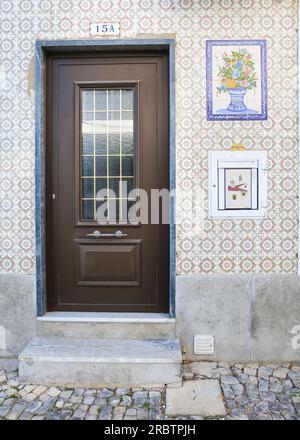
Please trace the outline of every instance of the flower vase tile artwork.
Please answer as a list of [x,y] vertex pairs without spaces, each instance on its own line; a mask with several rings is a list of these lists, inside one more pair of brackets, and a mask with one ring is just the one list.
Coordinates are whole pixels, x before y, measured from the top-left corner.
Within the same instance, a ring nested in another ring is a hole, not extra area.
[[267,120],[267,89],[266,66],[266,40],[207,40],[206,45],[207,69],[207,114],[208,120]]

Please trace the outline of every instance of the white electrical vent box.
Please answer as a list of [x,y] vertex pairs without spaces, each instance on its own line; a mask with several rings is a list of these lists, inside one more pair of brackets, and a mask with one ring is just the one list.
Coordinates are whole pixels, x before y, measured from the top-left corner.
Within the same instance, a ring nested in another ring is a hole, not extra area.
[[209,212],[210,218],[244,218],[263,217],[266,215],[267,203],[267,154],[263,151],[225,151],[221,152],[209,152]]
[[197,355],[209,355],[214,354],[214,337],[211,335],[194,335],[194,354]]

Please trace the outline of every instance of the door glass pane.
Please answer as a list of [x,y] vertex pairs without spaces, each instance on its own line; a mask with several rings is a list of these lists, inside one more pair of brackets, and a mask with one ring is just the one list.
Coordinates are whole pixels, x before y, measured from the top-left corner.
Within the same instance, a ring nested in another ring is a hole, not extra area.
[[93,154],[93,150],[94,146],[93,147],[94,138],[92,134],[90,134],[86,133],[82,135],[82,151],[84,155]]
[[119,112],[120,112],[120,91],[118,90],[109,90],[108,93],[108,106],[110,110],[110,111],[115,110]]
[[93,176],[94,162],[94,160],[93,156],[83,156],[82,159],[82,176]]
[[99,133],[95,135],[95,138],[93,135],[93,139],[95,142],[95,154],[98,155],[106,154],[107,152],[107,135],[103,133]]
[[109,156],[109,175],[112,176],[120,176],[120,156]]
[[122,157],[122,167],[123,175],[125,176],[129,176],[133,177],[133,156],[128,155]]
[[82,203],[82,217],[87,220],[93,220],[94,218],[94,204],[92,200],[83,200]]
[[112,133],[108,135],[108,150],[110,155],[115,154],[120,154],[120,134],[118,133]]
[[[95,110],[100,111],[102,110],[106,112],[107,108],[107,91],[105,90],[96,90],[90,92],[94,95],[95,93]],[[82,92],[85,93],[87,92]]]
[[103,156],[96,156],[96,176],[100,177],[106,177],[107,175],[107,162],[108,161],[104,160]]
[[112,222],[126,219],[129,207],[128,198],[128,192],[134,188],[135,184],[134,165],[135,161],[134,140],[134,89],[96,89],[94,90],[82,90],[81,95],[81,212],[81,220],[96,220],[98,210],[106,200],[108,217]]
[[82,181],[82,192],[83,198],[93,198],[94,190],[94,180],[91,178],[83,178]]
[[82,107],[84,112],[89,111],[93,111],[94,106],[93,99],[93,91],[85,91],[85,92],[82,97]]

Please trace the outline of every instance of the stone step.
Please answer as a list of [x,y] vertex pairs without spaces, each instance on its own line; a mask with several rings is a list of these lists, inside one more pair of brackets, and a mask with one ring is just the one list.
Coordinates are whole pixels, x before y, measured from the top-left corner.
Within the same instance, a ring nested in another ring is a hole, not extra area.
[[107,339],[171,339],[176,337],[175,319],[164,314],[126,313],[89,313],[67,312],[47,312],[44,316],[37,319],[37,336],[48,337],[63,337]]
[[175,386],[181,386],[181,367],[182,359],[180,343],[179,339],[150,339],[146,340],[130,339],[88,339],[49,337],[36,337],[31,340],[19,357],[19,368],[20,380],[27,383],[54,384],[73,386],[109,387],[162,386],[166,384],[171,384]]

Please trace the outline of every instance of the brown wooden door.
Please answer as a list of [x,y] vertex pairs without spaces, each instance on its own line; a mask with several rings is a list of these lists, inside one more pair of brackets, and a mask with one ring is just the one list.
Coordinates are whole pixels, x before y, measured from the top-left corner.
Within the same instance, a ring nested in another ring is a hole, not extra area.
[[[146,190],[150,197],[150,189],[169,188],[168,153],[168,85],[167,69],[168,61],[166,55],[132,53],[109,54],[91,53],[87,55],[64,54],[49,57],[47,67],[47,286],[48,310],[150,312],[168,312],[169,269],[169,226],[160,224],[141,224],[137,218],[129,223],[127,213],[137,200],[129,196],[131,189],[140,188]],[[96,221],[104,213],[109,215],[109,224],[101,225]],[[113,236],[118,231],[122,231],[122,237]]]

